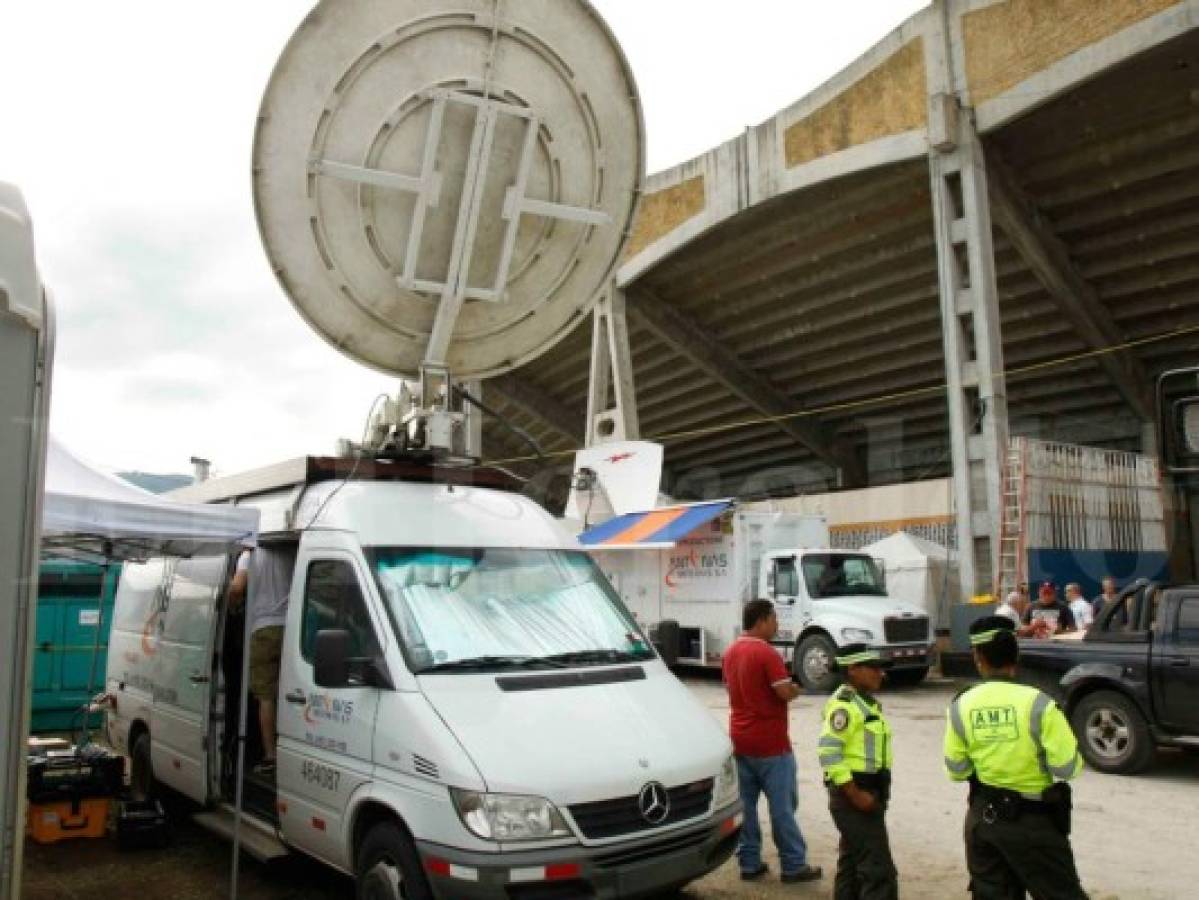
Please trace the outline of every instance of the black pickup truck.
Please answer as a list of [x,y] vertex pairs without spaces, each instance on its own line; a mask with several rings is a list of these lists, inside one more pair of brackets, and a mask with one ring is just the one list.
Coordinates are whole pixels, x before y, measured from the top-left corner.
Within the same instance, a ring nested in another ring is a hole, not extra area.
[[1065,711],[1079,740],[1080,750],[1093,768],[1106,773],[1133,773],[1144,769],[1153,759],[1157,745],[1199,749],[1199,585],[1171,586],[1142,582],[1129,587],[1105,607],[1081,639],[1021,640],[1020,679],[1051,694]]

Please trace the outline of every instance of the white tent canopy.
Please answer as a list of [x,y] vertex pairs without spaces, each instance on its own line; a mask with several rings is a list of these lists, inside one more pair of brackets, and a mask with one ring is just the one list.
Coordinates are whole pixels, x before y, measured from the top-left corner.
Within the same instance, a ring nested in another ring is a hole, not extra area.
[[950,599],[959,595],[959,578],[956,564],[951,561],[947,549],[939,544],[902,531],[898,531],[879,541],[865,547],[861,550],[882,561],[885,567],[888,594],[922,608],[928,613],[933,628],[949,628],[949,613]]
[[143,559],[152,555],[190,556],[205,552],[218,552],[239,541],[252,541],[257,535],[259,513],[256,509],[183,503],[163,498],[87,466],[51,437],[48,445],[42,535],[43,552],[98,560],[123,559]]

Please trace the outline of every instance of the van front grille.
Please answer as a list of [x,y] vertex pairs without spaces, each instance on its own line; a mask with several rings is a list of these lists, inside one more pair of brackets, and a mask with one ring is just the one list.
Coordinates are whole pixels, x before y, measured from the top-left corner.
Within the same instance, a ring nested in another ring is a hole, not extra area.
[[709,778],[703,780],[667,789],[670,802],[669,812],[661,822],[650,824],[641,814],[638,795],[574,805],[569,807],[569,812],[585,838],[596,840],[641,832],[684,822],[707,814],[711,804],[714,779]]
[[602,867],[620,867],[686,851],[704,843],[710,833],[709,829],[689,830],[683,834],[649,844],[642,844],[632,848],[618,850],[594,857],[595,865]]

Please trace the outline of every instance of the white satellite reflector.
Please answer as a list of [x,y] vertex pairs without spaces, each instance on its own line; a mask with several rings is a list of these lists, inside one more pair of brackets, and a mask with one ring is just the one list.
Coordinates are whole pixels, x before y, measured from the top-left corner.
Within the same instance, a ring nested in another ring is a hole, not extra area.
[[321,0],[300,26],[280,57],[262,102],[253,150],[254,199],[262,240],[276,276],[295,307],[317,333],[348,356],[384,372],[414,378],[425,364],[448,370],[456,379],[487,378],[515,368],[541,354],[579,324],[607,286],[623,252],[644,178],[644,130],[636,86],[622,50],[590,2],[575,0]]
[[[645,440],[608,443],[583,449],[576,454],[572,488],[565,512],[566,519],[595,524],[613,516],[652,509],[657,506],[663,461],[663,446]],[[589,470],[594,475],[588,476],[584,470]]]

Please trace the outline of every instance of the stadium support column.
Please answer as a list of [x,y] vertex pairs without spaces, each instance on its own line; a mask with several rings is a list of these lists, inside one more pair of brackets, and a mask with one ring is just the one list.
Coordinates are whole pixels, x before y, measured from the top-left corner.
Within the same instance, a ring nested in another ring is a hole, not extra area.
[[984,149],[976,131],[964,73],[959,2],[935,0],[935,28],[926,44],[928,57],[930,172],[937,247],[941,316],[946,375],[958,554],[963,597],[991,591],[997,572],[1002,522],[1004,464],[1008,445],[1008,420],[1001,332]]

